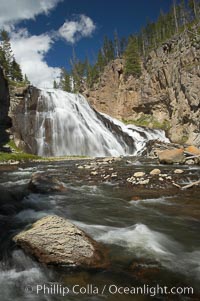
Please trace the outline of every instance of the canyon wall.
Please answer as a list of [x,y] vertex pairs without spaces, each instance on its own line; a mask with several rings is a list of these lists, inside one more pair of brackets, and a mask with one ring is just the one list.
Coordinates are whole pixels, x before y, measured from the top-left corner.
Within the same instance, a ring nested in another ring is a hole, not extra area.
[[3,71],[1,67],[0,68],[0,150],[3,150],[3,146],[9,139],[8,129],[11,125],[11,121],[8,115],[9,115],[10,100],[9,96],[9,92],[7,80],[5,79]]
[[151,127],[160,127],[166,129],[169,137],[173,142],[200,145],[200,38],[199,34],[185,31],[181,34],[176,36],[155,50],[151,52],[142,64],[142,73],[141,77],[137,79],[132,76],[125,78],[124,71],[124,59],[116,59],[106,66],[103,73],[100,77],[99,81],[92,89],[84,91],[84,94],[88,99],[92,106],[99,111],[106,113],[114,117],[131,121]]

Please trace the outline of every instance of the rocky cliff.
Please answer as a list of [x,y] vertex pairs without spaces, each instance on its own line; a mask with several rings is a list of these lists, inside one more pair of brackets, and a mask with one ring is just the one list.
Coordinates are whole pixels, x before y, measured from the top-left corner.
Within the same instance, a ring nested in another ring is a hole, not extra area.
[[8,115],[10,103],[9,93],[7,80],[5,79],[4,74],[2,69],[0,67],[0,149],[3,150],[3,146],[8,140],[8,136],[7,129],[10,127],[11,123],[10,119]]
[[14,138],[15,143],[18,148],[26,152],[36,154],[36,147],[35,128],[37,104],[38,104],[39,91],[37,88],[30,86],[23,86],[25,87],[20,87],[13,89],[10,93],[11,101],[9,114],[12,120],[12,131]]
[[5,125],[9,123],[8,113],[10,104],[9,97],[8,84],[4,76],[3,70],[0,67],[0,125],[5,124]]
[[191,32],[186,31],[181,34],[168,41],[157,49],[151,52],[142,65],[142,74],[140,78],[136,79],[131,76],[125,80],[124,71],[124,63],[123,59],[117,59],[113,61],[106,67],[97,84],[90,90],[85,91],[84,93],[92,105],[98,110],[120,119],[132,120],[137,123],[152,127],[162,127],[168,130],[168,134],[173,142],[200,145],[200,36]]

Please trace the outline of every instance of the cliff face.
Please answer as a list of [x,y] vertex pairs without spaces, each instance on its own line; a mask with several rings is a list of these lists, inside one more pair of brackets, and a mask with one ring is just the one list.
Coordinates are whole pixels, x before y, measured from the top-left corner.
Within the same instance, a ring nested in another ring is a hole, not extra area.
[[142,75],[138,80],[131,76],[126,80],[124,76],[124,63],[123,59],[118,59],[112,62],[105,68],[104,72],[101,76],[99,82],[92,90],[88,90],[84,93],[87,97],[92,105],[98,110],[117,118],[129,120],[145,120],[147,126],[159,125],[168,127],[168,135],[173,142],[200,145],[200,37],[191,33],[185,32],[178,36],[173,38],[156,50],[151,52],[142,66]]
[[12,131],[14,139],[16,146],[26,152],[36,154],[36,144],[35,131],[36,113],[39,94],[39,90],[34,87],[30,86],[28,87],[15,88],[11,93],[11,102],[9,114],[12,120]]
[[8,84],[4,76],[3,71],[0,67],[0,125],[5,126],[3,125],[7,126],[9,124],[9,120],[8,113],[10,104],[9,95]]
[[11,123],[10,119],[8,115],[10,103],[9,92],[8,88],[8,84],[4,76],[3,71],[0,67],[0,150],[3,150],[3,146],[9,139],[9,135],[7,131],[8,128],[10,127]]

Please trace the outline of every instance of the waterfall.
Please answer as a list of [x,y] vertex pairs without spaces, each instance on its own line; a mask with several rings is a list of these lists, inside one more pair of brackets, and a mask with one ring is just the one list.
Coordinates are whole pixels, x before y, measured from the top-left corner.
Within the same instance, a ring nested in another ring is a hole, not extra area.
[[136,155],[144,148],[147,141],[158,139],[162,141],[169,142],[165,135],[164,131],[146,129],[132,125],[126,126],[121,122],[105,114],[97,112],[93,109],[82,95],[69,93],[59,90],[49,89],[47,90],[40,90],[40,94],[37,103],[35,127],[35,134],[37,154],[43,156],[54,156],[77,155],[102,156]]

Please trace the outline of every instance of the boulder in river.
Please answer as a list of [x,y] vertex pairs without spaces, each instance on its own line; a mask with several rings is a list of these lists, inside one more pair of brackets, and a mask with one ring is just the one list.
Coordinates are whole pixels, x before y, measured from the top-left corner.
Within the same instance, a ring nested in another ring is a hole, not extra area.
[[154,169],[150,171],[150,175],[159,175],[161,172],[161,170],[159,169]]
[[180,163],[184,163],[185,159],[184,154],[184,149],[181,148],[179,149],[165,150],[158,153],[159,162],[162,163],[167,164]]
[[29,189],[34,192],[44,193],[53,192],[64,192],[68,191],[64,184],[55,177],[44,173],[40,173],[38,172],[33,174],[29,183]]
[[107,261],[105,253],[103,251],[103,247],[87,235],[80,229],[69,221],[61,217],[54,215],[44,217],[33,224],[31,228],[16,235],[13,240],[27,252],[35,257],[42,263],[68,267],[81,268],[89,269],[90,268],[96,269],[97,268],[105,268],[107,265]]

